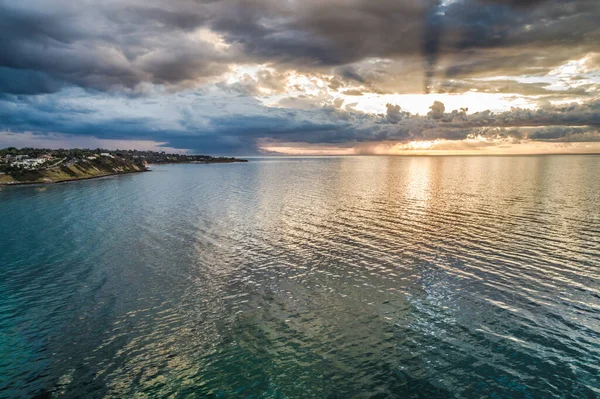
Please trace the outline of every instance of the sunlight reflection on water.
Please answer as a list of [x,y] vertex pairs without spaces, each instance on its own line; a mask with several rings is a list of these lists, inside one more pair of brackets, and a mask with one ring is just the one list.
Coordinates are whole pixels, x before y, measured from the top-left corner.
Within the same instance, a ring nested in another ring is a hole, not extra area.
[[245,165],[157,165],[151,173],[38,188],[11,188],[0,191],[2,238],[0,256],[0,354],[0,396],[25,397],[45,392],[72,397],[166,397],[385,397],[594,397],[598,392],[600,309],[600,156],[544,157],[489,157],[397,158],[389,157],[256,159]]

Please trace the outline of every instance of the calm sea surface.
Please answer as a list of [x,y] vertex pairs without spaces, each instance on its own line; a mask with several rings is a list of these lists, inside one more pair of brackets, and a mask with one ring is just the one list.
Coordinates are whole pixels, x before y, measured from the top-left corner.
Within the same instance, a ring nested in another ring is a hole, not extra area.
[[0,397],[139,398],[600,398],[600,156],[542,156],[538,157],[392,157],[253,159],[248,164],[155,166],[149,173],[49,186],[0,188]]

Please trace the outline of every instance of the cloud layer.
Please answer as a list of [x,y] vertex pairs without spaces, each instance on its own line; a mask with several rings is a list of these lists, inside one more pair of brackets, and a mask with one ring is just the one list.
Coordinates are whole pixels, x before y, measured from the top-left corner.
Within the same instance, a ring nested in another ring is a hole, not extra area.
[[[176,148],[219,153],[255,153],[269,143],[351,144],[384,141],[431,140],[463,140],[474,135],[495,135],[539,141],[597,141],[600,70],[600,3],[596,0],[548,0],[526,1],[498,0],[391,0],[373,2],[366,0],[301,1],[285,0],[133,0],[92,3],[82,0],[0,0],[0,130],[16,133],[29,132],[73,135],[115,140],[148,140]],[[469,103],[461,110],[446,110],[437,93],[458,95],[476,92],[508,96],[507,102],[520,99],[536,106],[495,112],[468,113]],[[409,113],[399,101],[387,101],[385,96],[421,94],[431,92],[428,115]]]

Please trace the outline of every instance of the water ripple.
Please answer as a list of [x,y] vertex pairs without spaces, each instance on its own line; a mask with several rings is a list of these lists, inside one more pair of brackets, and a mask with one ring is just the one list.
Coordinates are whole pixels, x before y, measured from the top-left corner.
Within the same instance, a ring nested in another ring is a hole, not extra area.
[[157,167],[150,173],[44,187],[2,188],[0,198],[0,266],[0,397],[250,397],[408,398],[543,397],[588,398],[600,395],[600,181],[589,177],[600,174],[600,156],[565,157],[348,158],[260,159],[241,165],[179,165]]

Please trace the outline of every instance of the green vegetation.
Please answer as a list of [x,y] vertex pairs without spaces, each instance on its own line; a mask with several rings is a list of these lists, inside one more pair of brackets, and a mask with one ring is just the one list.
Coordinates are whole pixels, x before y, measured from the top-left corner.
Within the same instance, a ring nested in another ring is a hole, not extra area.
[[115,151],[113,155],[121,157],[137,159],[140,158],[150,164],[182,163],[221,163],[244,162],[248,162],[245,160],[238,159],[231,157],[214,157],[206,155],[169,154],[164,152],[129,150],[124,151]]
[[12,147],[0,150],[0,184],[15,184],[48,183],[92,178],[127,173],[147,171],[146,164],[183,163],[220,163],[243,162],[247,161],[233,158],[218,158],[202,155],[169,154],[162,152],[127,150],[112,151],[101,149],[63,149],[53,150],[49,149],[27,148],[19,149]]

